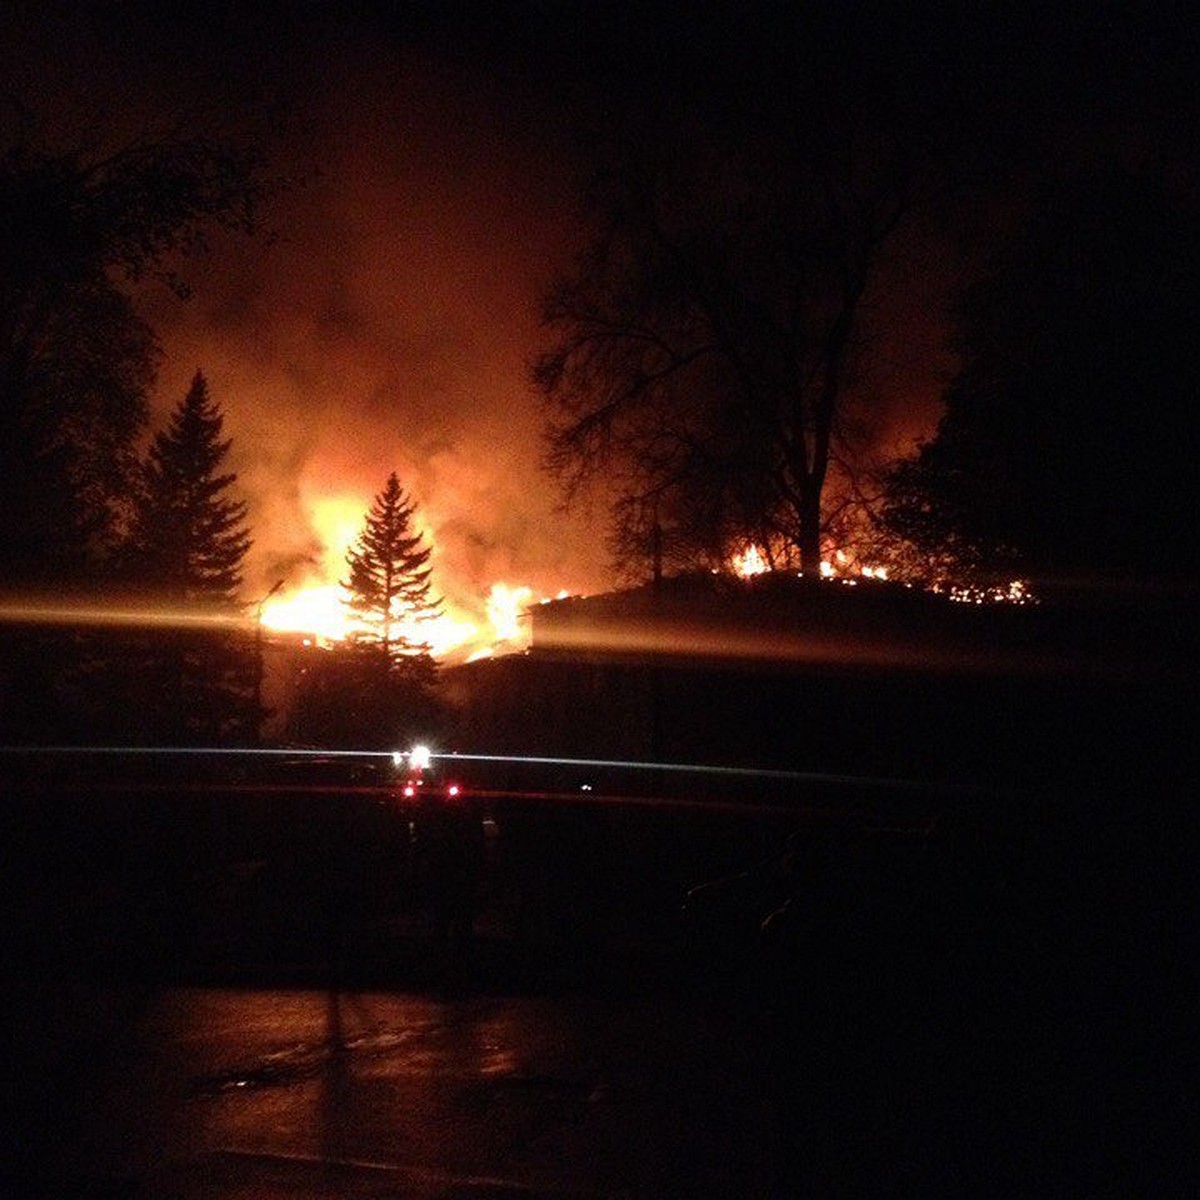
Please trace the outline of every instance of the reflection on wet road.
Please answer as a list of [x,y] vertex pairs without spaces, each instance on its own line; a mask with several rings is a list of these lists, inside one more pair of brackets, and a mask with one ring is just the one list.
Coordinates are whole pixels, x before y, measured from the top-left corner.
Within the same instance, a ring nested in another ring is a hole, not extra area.
[[95,1106],[89,1145],[106,1178],[137,1179],[153,1195],[251,1196],[466,1195],[660,1196],[761,1194],[764,1147],[746,1066],[726,1033],[716,1039],[703,1017],[656,999],[609,1001],[582,997],[453,998],[377,993],[179,989],[158,995],[143,1015],[122,1068]]

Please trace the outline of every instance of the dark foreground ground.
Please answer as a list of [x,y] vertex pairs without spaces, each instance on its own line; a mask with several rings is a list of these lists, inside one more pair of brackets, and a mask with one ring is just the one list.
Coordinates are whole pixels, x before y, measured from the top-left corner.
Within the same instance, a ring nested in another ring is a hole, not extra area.
[[26,770],[8,788],[7,998],[3,1194],[17,1196],[675,1196],[1189,1194],[1196,1183],[1195,989],[1187,802],[1128,790],[862,790],[840,786],[742,794],[741,803],[694,809],[679,788],[670,797],[477,798],[456,815],[400,812],[371,793],[250,781],[224,791],[202,776],[154,773],[133,785],[73,769],[68,775]]

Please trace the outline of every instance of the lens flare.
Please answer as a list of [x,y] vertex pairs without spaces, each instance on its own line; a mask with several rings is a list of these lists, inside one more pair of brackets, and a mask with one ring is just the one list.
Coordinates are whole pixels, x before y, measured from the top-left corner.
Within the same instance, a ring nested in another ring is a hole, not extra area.
[[0,623],[75,626],[133,626],[165,628],[210,628],[247,629],[247,619],[236,613],[217,613],[134,604],[118,605],[100,603],[58,604],[36,599],[24,600],[0,600]]

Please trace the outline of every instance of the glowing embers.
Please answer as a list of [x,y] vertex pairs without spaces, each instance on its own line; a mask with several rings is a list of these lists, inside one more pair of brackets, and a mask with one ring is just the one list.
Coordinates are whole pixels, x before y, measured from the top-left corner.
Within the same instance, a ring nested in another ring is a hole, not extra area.
[[1035,605],[1039,601],[1026,580],[1012,580],[1005,584],[991,585],[955,584],[935,584],[930,590],[944,595],[953,602],[979,605],[988,604],[1010,604],[1020,606]]

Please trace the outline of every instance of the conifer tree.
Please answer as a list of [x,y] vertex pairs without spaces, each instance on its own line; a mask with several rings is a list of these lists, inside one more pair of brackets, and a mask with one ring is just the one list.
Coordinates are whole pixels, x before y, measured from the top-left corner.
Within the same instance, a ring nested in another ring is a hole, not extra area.
[[6,86],[0,128],[0,512],[4,513],[5,535],[0,541],[0,576],[8,586],[90,589],[109,567],[128,513],[128,495],[137,466],[137,441],[149,417],[146,400],[160,355],[158,337],[139,308],[140,286],[151,277],[183,297],[188,287],[180,275],[191,252],[203,250],[205,230],[215,226],[252,232],[257,201],[266,194],[257,154],[182,133],[114,143],[99,131],[103,118],[69,149],[50,131],[57,123]]
[[428,660],[430,645],[405,631],[439,615],[441,601],[432,597],[429,561],[432,553],[419,530],[414,529],[417,507],[400,485],[396,472],[391,472],[383,489],[375,496],[360,536],[347,554],[348,578],[341,583],[348,593],[347,606],[370,630],[363,640],[380,649],[391,664],[399,666],[422,658]]
[[252,637],[227,619],[239,616],[238,591],[250,538],[245,524],[246,504],[228,495],[237,475],[221,470],[232,442],[223,437],[223,413],[211,398],[204,375],[198,370],[186,395],[172,415],[167,428],[155,436],[144,463],[131,534],[130,568],[135,584],[174,615],[219,618],[198,627],[169,625],[162,631],[149,631],[140,688],[153,688],[157,701],[146,710],[147,736],[154,740],[253,741],[263,714],[255,696],[256,657]]
[[144,467],[142,492],[138,500],[133,537],[137,574],[161,599],[231,614],[236,611],[243,561],[251,542],[245,526],[246,504],[230,498],[227,492],[237,479],[234,473],[220,471],[232,441],[222,438],[223,416],[218,405],[211,399],[204,375],[197,370],[188,393],[173,414],[168,428],[155,436]]

